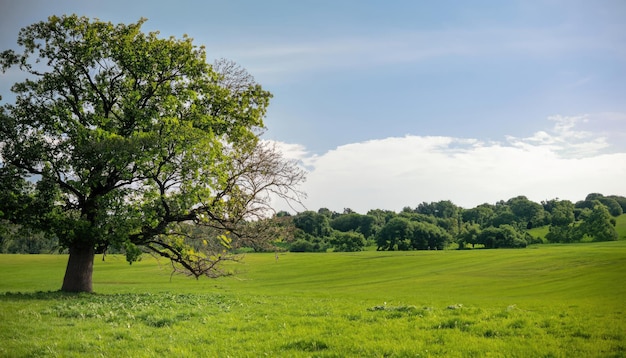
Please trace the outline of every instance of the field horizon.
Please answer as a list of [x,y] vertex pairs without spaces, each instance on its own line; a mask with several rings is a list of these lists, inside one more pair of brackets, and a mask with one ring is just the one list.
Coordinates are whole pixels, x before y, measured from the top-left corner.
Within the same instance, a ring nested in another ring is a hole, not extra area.
[[[626,356],[624,308],[625,287],[622,283],[626,267],[626,241],[534,246],[524,249],[333,253],[280,253],[277,260],[274,253],[246,254],[241,263],[230,265],[236,275],[212,280],[172,276],[167,263],[147,256],[130,267],[120,255],[109,255],[104,262],[97,256],[94,271],[94,294],[67,295],[56,292],[61,286],[67,255],[0,255],[0,338],[4,343],[0,349],[1,356],[89,356],[117,354],[137,356],[182,355],[259,356],[477,356]],[[35,326],[26,318],[38,318]]]

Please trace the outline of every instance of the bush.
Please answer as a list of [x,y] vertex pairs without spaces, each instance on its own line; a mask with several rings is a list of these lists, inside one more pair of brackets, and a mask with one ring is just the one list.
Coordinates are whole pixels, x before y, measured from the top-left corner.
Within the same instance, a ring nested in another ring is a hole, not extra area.
[[328,245],[325,241],[319,238],[312,237],[310,241],[302,238],[295,241],[289,246],[289,252],[326,252]]
[[350,252],[361,251],[365,245],[366,241],[363,234],[356,232],[352,231],[346,232],[335,231],[332,236],[330,240],[330,244],[334,251],[343,252]]

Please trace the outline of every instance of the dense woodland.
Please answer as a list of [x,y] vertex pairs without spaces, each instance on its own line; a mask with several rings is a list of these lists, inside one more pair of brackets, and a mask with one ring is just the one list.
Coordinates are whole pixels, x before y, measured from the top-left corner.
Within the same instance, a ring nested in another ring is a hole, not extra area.
[[[452,247],[461,249],[478,248],[523,248],[530,244],[545,243],[563,243],[587,241],[610,241],[619,239],[615,228],[616,218],[626,212],[626,198],[621,196],[607,196],[597,193],[591,193],[583,200],[574,203],[568,200],[555,199],[538,203],[531,201],[526,196],[519,196],[492,204],[482,204],[472,209],[464,209],[449,201],[422,203],[414,208],[406,207],[400,212],[376,209],[363,214],[355,213],[350,208],[339,213],[323,208],[316,211],[306,211],[293,216],[283,212],[274,219],[291,228],[282,245],[291,251],[358,251],[370,246],[375,246],[377,250],[439,250]],[[535,237],[528,233],[529,229],[545,226],[549,228],[545,238]]]
[[[295,215],[282,211],[261,223],[255,221],[246,224],[269,232],[267,240],[251,242],[232,242],[232,250],[237,252],[258,251],[322,252],[331,251],[352,252],[374,247],[378,250],[440,250],[448,248],[468,249],[483,248],[523,248],[530,244],[551,243],[568,243],[586,241],[611,241],[619,238],[615,228],[616,218],[626,212],[626,197],[613,195],[605,196],[598,193],[591,193],[583,200],[576,202],[556,199],[535,203],[523,195],[493,204],[482,204],[470,209],[461,208],[448,200],[428,203],[424,202],[413,208],[408,206],[399,212],[377,209],[370,210],[364,215],[347,208],[340,213],[324,208],[314,211],[304,211]],[[33,229],[10,225],[5,221],[0,227],[0,253],[50,253],[59,251],[58,239]],[[190,227],[200,246],[203,237],[209,237],[216,234],[209,229],[201,227]],[[531,235],[528,230],[539,227],[548,227],[548,231],[544,238]],[[126,247],[109,247],[109,253],[121,253],[127,251]]]

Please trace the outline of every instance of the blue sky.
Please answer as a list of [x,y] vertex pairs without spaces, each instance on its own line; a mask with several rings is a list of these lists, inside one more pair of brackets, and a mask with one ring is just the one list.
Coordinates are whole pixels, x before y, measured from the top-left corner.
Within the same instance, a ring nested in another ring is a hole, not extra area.
[[[0,49],[13,48],[19,29],[53,14],[75,13],[116,23],[148,18],[144,31],[159,30],[163,36],[189,34],[198,45],[206,45],[209,58],[230,58],[243,66],[274,95],[266,121],[268,130],[263,139],[276,141],[286,156],[300,161],[310,173],[303,189],[308,192],[306,207],[315,211],[321,206],[340,211],[347,206],[362,213],[372,208],[397,210],[426,201],[449,200],[466,207],[522,195],[538,201],[557,197],[577,201],[590,192],[626,195],[626,81],[626,4],[623,0],[465,1],[136,1],[0,1]],[[0,94],[5,95],[16,74],[6,73],[0,77]]]

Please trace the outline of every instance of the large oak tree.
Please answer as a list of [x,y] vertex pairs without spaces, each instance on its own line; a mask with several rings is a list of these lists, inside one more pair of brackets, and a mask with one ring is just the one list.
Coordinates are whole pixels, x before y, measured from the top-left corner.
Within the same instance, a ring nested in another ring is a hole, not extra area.
[[[271,94],[256,83],[247,72],[228,60],[207,64],[205,49],[194,45],[191,38],[161,38],[158,33],[140,31],[145,19],[133,24],[114,24],[72,15],[50,18],[22,29],[17,38],[21,51],[5,50],[0,57],[2,71],[22,70],[25,80],[12,86],[15,100],[0,107],[0,189],[9,199],[0,204],[4,219],[38,228],[58,237],[61,245],[69,250],[69,259],[62,287],[63,291],[91,291],[94,254],[112,245],[125,248],[131,261],[141,247],[172,260],[175,268],[195,276],[220,274],[218,264],[228,257],[207,241],[216,240],[225,246],[234,237],[254,238],[255,233],[245,224],[269,210],[269,195],[298,200],[297,186],[305,177],[294,163],[284,160],[275,149],[259,140]],[[205,245],[189,245],[190,225],[207,225],[212,236],[201,240]]]

